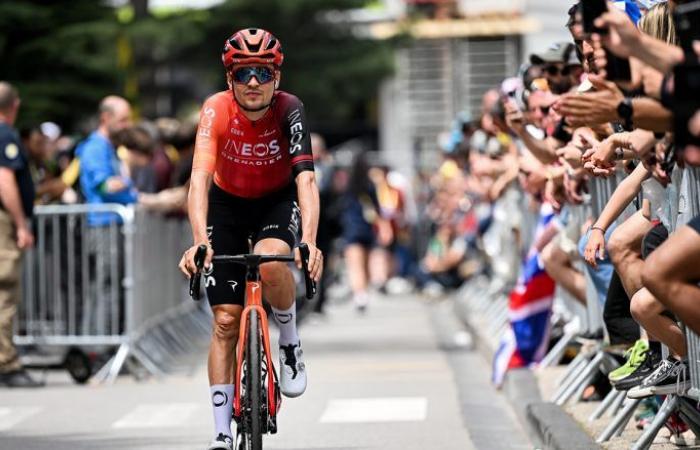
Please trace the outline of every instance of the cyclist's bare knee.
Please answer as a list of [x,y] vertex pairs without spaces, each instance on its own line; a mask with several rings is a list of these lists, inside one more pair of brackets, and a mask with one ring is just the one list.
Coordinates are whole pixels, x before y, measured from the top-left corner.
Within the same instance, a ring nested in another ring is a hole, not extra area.
[[[286,263],[279,262],[273,262],[260,265],[260,272],[263,283],[269,287],[280,286],[287,282],[290,276],[290,271]],[[281,240],[273,238],[260,240],[255,246],[255,253],[260,254],[285,255],[291,253],[291,249],[287,243]]]
[[216,338],[223,340],[236,340],[239,330],[241,311],[241,307],[234,305],[218,305],[214,307],[214,334]]

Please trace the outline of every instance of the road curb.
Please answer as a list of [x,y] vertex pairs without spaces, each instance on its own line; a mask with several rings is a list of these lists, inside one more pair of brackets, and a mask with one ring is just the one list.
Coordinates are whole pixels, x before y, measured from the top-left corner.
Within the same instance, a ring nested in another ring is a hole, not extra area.
[[[515,369],[509,371],[504,381],[502,389],[505,397],[515,412],[519,422],[530,438],[535,448],[557,450],[588,450],[600,448],[564,409],[553,403],[542,401],[536,377],[530,369]],[[490,362],[493,358],[496,349],[494,337],[481,332],[480,328],[470,315],[466,303],[456,298],[455,305],[456,315],[473,336],[474,344],[484,358]]]

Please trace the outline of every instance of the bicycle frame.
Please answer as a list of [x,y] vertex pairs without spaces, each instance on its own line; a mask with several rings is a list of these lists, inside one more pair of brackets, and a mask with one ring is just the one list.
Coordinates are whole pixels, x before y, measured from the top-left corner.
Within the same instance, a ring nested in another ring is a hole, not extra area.
[[[234,418],[238,421],[244,419],[244,410],[241,395],[243,383],[243,364],[246,359],[246,349],[248,345],[250,321],[253,310],[259,318],[258,331],[262,347],[256,346],[261,351],[265,353],[264,360],[267,365],[267,422],[253,432],[257,436],[262,429],[262,433],[276,433],[276,417],[281,405],[281,397],[276,370],[272,360],[272,354],[270,348],[269,325],[267,315],[263,306],[261,277],[259,267],[262,263],[273,262],[294,262],[294,255],[264,255],[246,254],[233,256],[225,255],[214,256],[213,260],[219,262],[244,264],[246,268],[245,304],[241,316],[238,341],[236,350],[237,360],[235,375],[235,384],[236,388],[233,401]],[[195,254],[194,258],[197,271],[190,279],[190,296],[195,300],[199,300],[201,287],[201,273],[204,263],[207,247],[200,244]],[[306,298],[311,299],[316,291],[315,282],[311,279],[308,267],[309,257],[309,247],[303,243],[299,245],[306,288]],[[255,422],[263,417],[251,417]],[[265,388],[260,386],[261,391]]]
[[242,403],[240,386],[242,386],[242,370],[244,358],[244,354],[247,342],[247,329],[251,311],[256,310],[260,319],[260,329],[262,333],[261,339],[264,351],[268,369],[267,386],[267,392],[268,411],[271,417],[276,417],[281,401],[277,394],[275,383],[277,380],[277,374],[273,364],[270,348],[269,326],[267,315],[264,309],[262,301],[262,285],[260,279],[259,272],[257,272],[257,280],[246,280],[245,302],[245,306],[241,316],[241,321],[239,331],[239,337],[237,347],[237,361],[235,377],[235,384],[237,388],[234,397],[234,415],[241,418],[242,412]]

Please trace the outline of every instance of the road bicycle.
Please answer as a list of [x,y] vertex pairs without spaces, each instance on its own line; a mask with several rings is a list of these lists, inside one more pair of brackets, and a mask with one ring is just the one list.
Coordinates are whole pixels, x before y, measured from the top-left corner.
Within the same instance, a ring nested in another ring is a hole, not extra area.
[[[214,255],[212,262],[217,264],[228,263],[240,264],[246,266],[246,282],[244,307],[241,317],[239,336],[236,350],[237,360],[235,372],[235,390],[233,404],[233,417],[237,425],[236,438],[234,444],[234,450],[262,450],[262,434],[275,434],[277,430],[277,417],[281,404],[281,395],[277,372],[273,363],[269,336],[268,317],[263,305],[262,286],[259,265],[270,262],[294,262],[294,255],[270,255],[242,254],[240,255]],[[201,274],[206,253],[206,246],[201,245],[194,256],[197,272],[190,280],[190,295],[195,301],[200,299]],[[307,245],[302,243],[299,247],[301,255],[307,299],[312,298],[315,293],[316,286],[308,271],[309,250]]]

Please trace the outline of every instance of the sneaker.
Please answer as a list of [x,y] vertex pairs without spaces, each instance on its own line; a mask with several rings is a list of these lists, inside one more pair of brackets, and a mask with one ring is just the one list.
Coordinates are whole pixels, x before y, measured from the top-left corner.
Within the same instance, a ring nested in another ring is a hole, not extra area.
[[659,395],[683,392],[690,387],[690,383],[688,379],[688,370],[686,365],[683,361],[679,361],[669,357],[661,362],[654,372],[653,372],[638,386],[628,391],[627,397],[633,399],[645,398],[654,395]]
[[212,442],[208,448],[208,450],[233,450],[233,441],[231,437],[220,433]]
[[696,446],[700,443],[700,439],[698,439],[694,433],[690,430],[684,432],[676,434],[671,434],[670,439],[670,443],[679,446]]
[[624,355],[626,362],[625,364],[612,371],[608,374],[608,378],[611,383],[614,384],[632,374],[639,365],[644,361],[648,349],[648,343],[641,339],[636,341],[634,345],[627,350]]
[[633,372],[613,383],[614,388],[620,391],[624,391],[629,390],[638,386],[658,367],[661,362],[661,356],[657,353],[649,350],[643,354],[641,363],[637,366]]
[[21,369],[0,374],[0,386],[3,386],[13,388],[35,388],[44,386],[45,383],[34,380],[25,369]]
[[307,379],[303,357],[303,352],[300,342],[298,344],[280,345],[280,366],[281,378],[280,387],[283,394],[287,397],[292,398],[297,397],[304,393],[307,385]]

